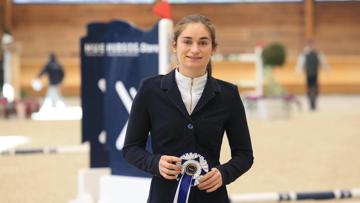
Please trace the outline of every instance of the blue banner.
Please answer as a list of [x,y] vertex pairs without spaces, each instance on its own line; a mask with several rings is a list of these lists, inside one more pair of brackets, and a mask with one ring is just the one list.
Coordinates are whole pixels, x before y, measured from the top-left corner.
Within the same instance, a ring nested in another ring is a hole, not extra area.
[[[94,125],[102,126],[106,133],[106,148],[109,154],[109,164],[113,175],[142,176],[148,176],[148,175],[129,164],[122,157],[121,151],[122,149],[131,105],[140,83],[143,78],[159,74],[158,73],[158,23],[149,31],[145,32],[136,28],[124,21],[113,21],[105,26],[105,29],[100,28],[102,33],[99,41],[94,40],[82,41],[82,48],[87,52],[87,57],[82,57],[82,70],[87,71],[86,65],[90,66],[97,66],[99,72],[86,73],[82,73],[82,77],[88,77],[83,81],[92,80],[87,83],[82,83],[83,100],[90,99],[88,95],[95,96],[95,93],[86,93],[89,86],[92,89],[99,85],[99,78],[104,77],[104,85],[106,90],[97,96],[96,100],[102,101],[92,101],[90,105],[87,101],[83,101],[83,107],[89,106],[82,111],[85,116],[83,122],[83,141],[97,142],[99,135],[96,135],[94,128],[99,131]],[[84,111],[93,111],[90,106],[97,109],[99,114],[101,107],[103,112],[101,120],[91,120],[95,115]],[[87,74],[98,74],[98,76],[90,76]],[[87,131],[94,131],[92,134]],[[88,86],[89,82],[92,85]]]
[[123,158],[121,153],[127,126],[127,122],[132,102],[140,83],[143,78],[158,74],[158,31],[157,24],[150,32],[144,32],[136,28],[125,22],[119,21],[111,22],[109,31],[105,36],[107,46],[106,49],[108,55],[105,60],[105,66],[106,86],[109,87],[106,92],[104,101],[105,121],[105,126],[107,137],[107,144],[110,148],[110,166],[114,175],[143,176],[148,176],[145,172],[141,171],[129,164]]
[[106,150],[105,139],[101,142],[101,136],[105,137],[104,122],[104,113],[103,109],[104,87],[105,83],[104,76],[105,71],[104,70],[103,63],[105,55],[105,45],[103,42],[103,37],[108,28],[107,23],[92,23],[87,26],[87,36],[81,39],[81,101],[83,113],[82,120],[82,142],[89,141],[90,143],[90,168],[99,167],[108,167],[109,165],[108,150]]

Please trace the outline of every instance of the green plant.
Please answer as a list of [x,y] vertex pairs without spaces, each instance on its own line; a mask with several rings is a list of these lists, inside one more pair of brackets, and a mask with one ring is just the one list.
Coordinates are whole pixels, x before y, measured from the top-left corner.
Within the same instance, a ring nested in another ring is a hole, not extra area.
[[273,74],[272,69],[272,68],[277,67],[282,67],[285,61],[286,55],[285,49],[283,45],[279,43],[271,43],[264,48],[262,54],[262,59],[264,66],[264,94],[269,97],[280,96],[286,93],[286,92],[282,86],[277,82]]
[[23,99],[28,97],[28,93],[25,89],[21,89],[20,92],[20,97]]
[[283,45],[279,43],[272,43],[268,45],[263,49],[262,56],[263,63],[265,67],[280,67],[284,64],[286,57],[286,53],[285,49]]

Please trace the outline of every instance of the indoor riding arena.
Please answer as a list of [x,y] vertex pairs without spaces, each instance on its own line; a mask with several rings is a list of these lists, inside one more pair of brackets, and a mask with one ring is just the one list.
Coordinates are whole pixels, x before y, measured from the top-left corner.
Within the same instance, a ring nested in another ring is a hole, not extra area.
[[[247,119],[236,122],[236,126],[248,126],[254,160],[251,168],[226,186],[230,203],[264,203],[287,202],[322,203],[360,203],[360,1],[356,0],[0,0],[0,190],[0,203],[150,203],[151,179],[164,179],[160,169],[153,174],[131,165],[123,156],[123,149],[128,148],[128,128],[143,129],[142,123],[135,123],[129,116],[142,90],[146,88],[145,78],[169,74],[182,68],[189,57],[179,58],[180,41],[173,42],[177,24],[183,17],[194,14],[205,16],[215,25],[217,47],[210,52],[211,76],[237,86]],[[165,154],[152,147],[164,142],[156,133],[164,133],[174,119],[165,112],[155,110],[145,104],[141,108],[168,119],[156,132],[152,115],[138,120],[150,119],[151,126],[141,142],[144,155],[133,162],[143,159],[145,165],[151,165],[146,157],[161,157]],[[222,168],[236,158],[234,135],[228,136],[226,125],[215,120],[207,123],[210,132],[214,125],[224,125],[224,135],[218,140],[221,146],[219,171],[224,181]],[[181,172],[174,181],[184,200],[171,199],[171,203],[200,203],[191,199],[191,193],[200,189],[194,187],[195,174],[188,173],[181,161]],[[207,135],[199,135],[197,116],[214,100],[204,105],[195,106],[194,114],[189,114],[184,130],[197,139]],[[201,155],[199,159],[190,159],[199,165],[203,177],[213,167],[209,159],[204,168]],[[198,52],[198,58],[202,58],[204,43],[194,44],[189,53]],[[160,161],[151,160],[155,168],[161,167]],[[185,177],[189,177],[190,183],[183,188]],[[152,99],[158,99],[159,94],[147,95]],[[169,108],[179,107],[170,102]],[[201,94],[199,102],[207,95]],[[190,35],[186,39],[197,40]],[[179,30],[185,33],[186,26]],[[170,132],[179,133],[175,128]],[[222,90],[214,98],[221,96]],[[196,63],[193,57],[189,62]],[[164,106],[155,109],[168,109]],[[232,115],[239,112],[234,109]]]

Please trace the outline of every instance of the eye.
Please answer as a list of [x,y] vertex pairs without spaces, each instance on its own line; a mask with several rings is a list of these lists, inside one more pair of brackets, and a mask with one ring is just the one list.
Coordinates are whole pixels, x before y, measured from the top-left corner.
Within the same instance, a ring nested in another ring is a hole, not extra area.
[[184,42],[182,43],[189,45],[193,44],[192,43],[192,41],[187,39],[182,41]]
[[208,45],[208,41],[207,41],[203,40],[205,41],[200,41],[199,44],[201,46],[207,46]]

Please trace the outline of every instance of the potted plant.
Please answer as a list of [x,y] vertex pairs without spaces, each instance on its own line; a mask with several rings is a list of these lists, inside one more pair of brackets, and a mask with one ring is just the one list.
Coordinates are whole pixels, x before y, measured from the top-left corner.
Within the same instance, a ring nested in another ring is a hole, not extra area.
[[281,96],[285,94],[285,90],[284,89],[276,80],[273,74],[272,68],[279,68],[283,67],[286,57],[286,53],[285,49],[283,45],[279,43],[272,43],[268,45],[263,49],[262,55],[261,55],[264,67],[264,96],[269,97],[276,97]]
[[259,117],[267,119],[288,119],[290,116],[290,103],[293,101],[297,101],[295,95],[288,95],[285,90],[276,80],[273,73],[273,68],[282,68],[285,62],[286,56],[286,51],[283,45],[279,43],[270,43],[264,48],[261,56],[263,64],[264,72],[264,95],[257,100],[257,113]]

